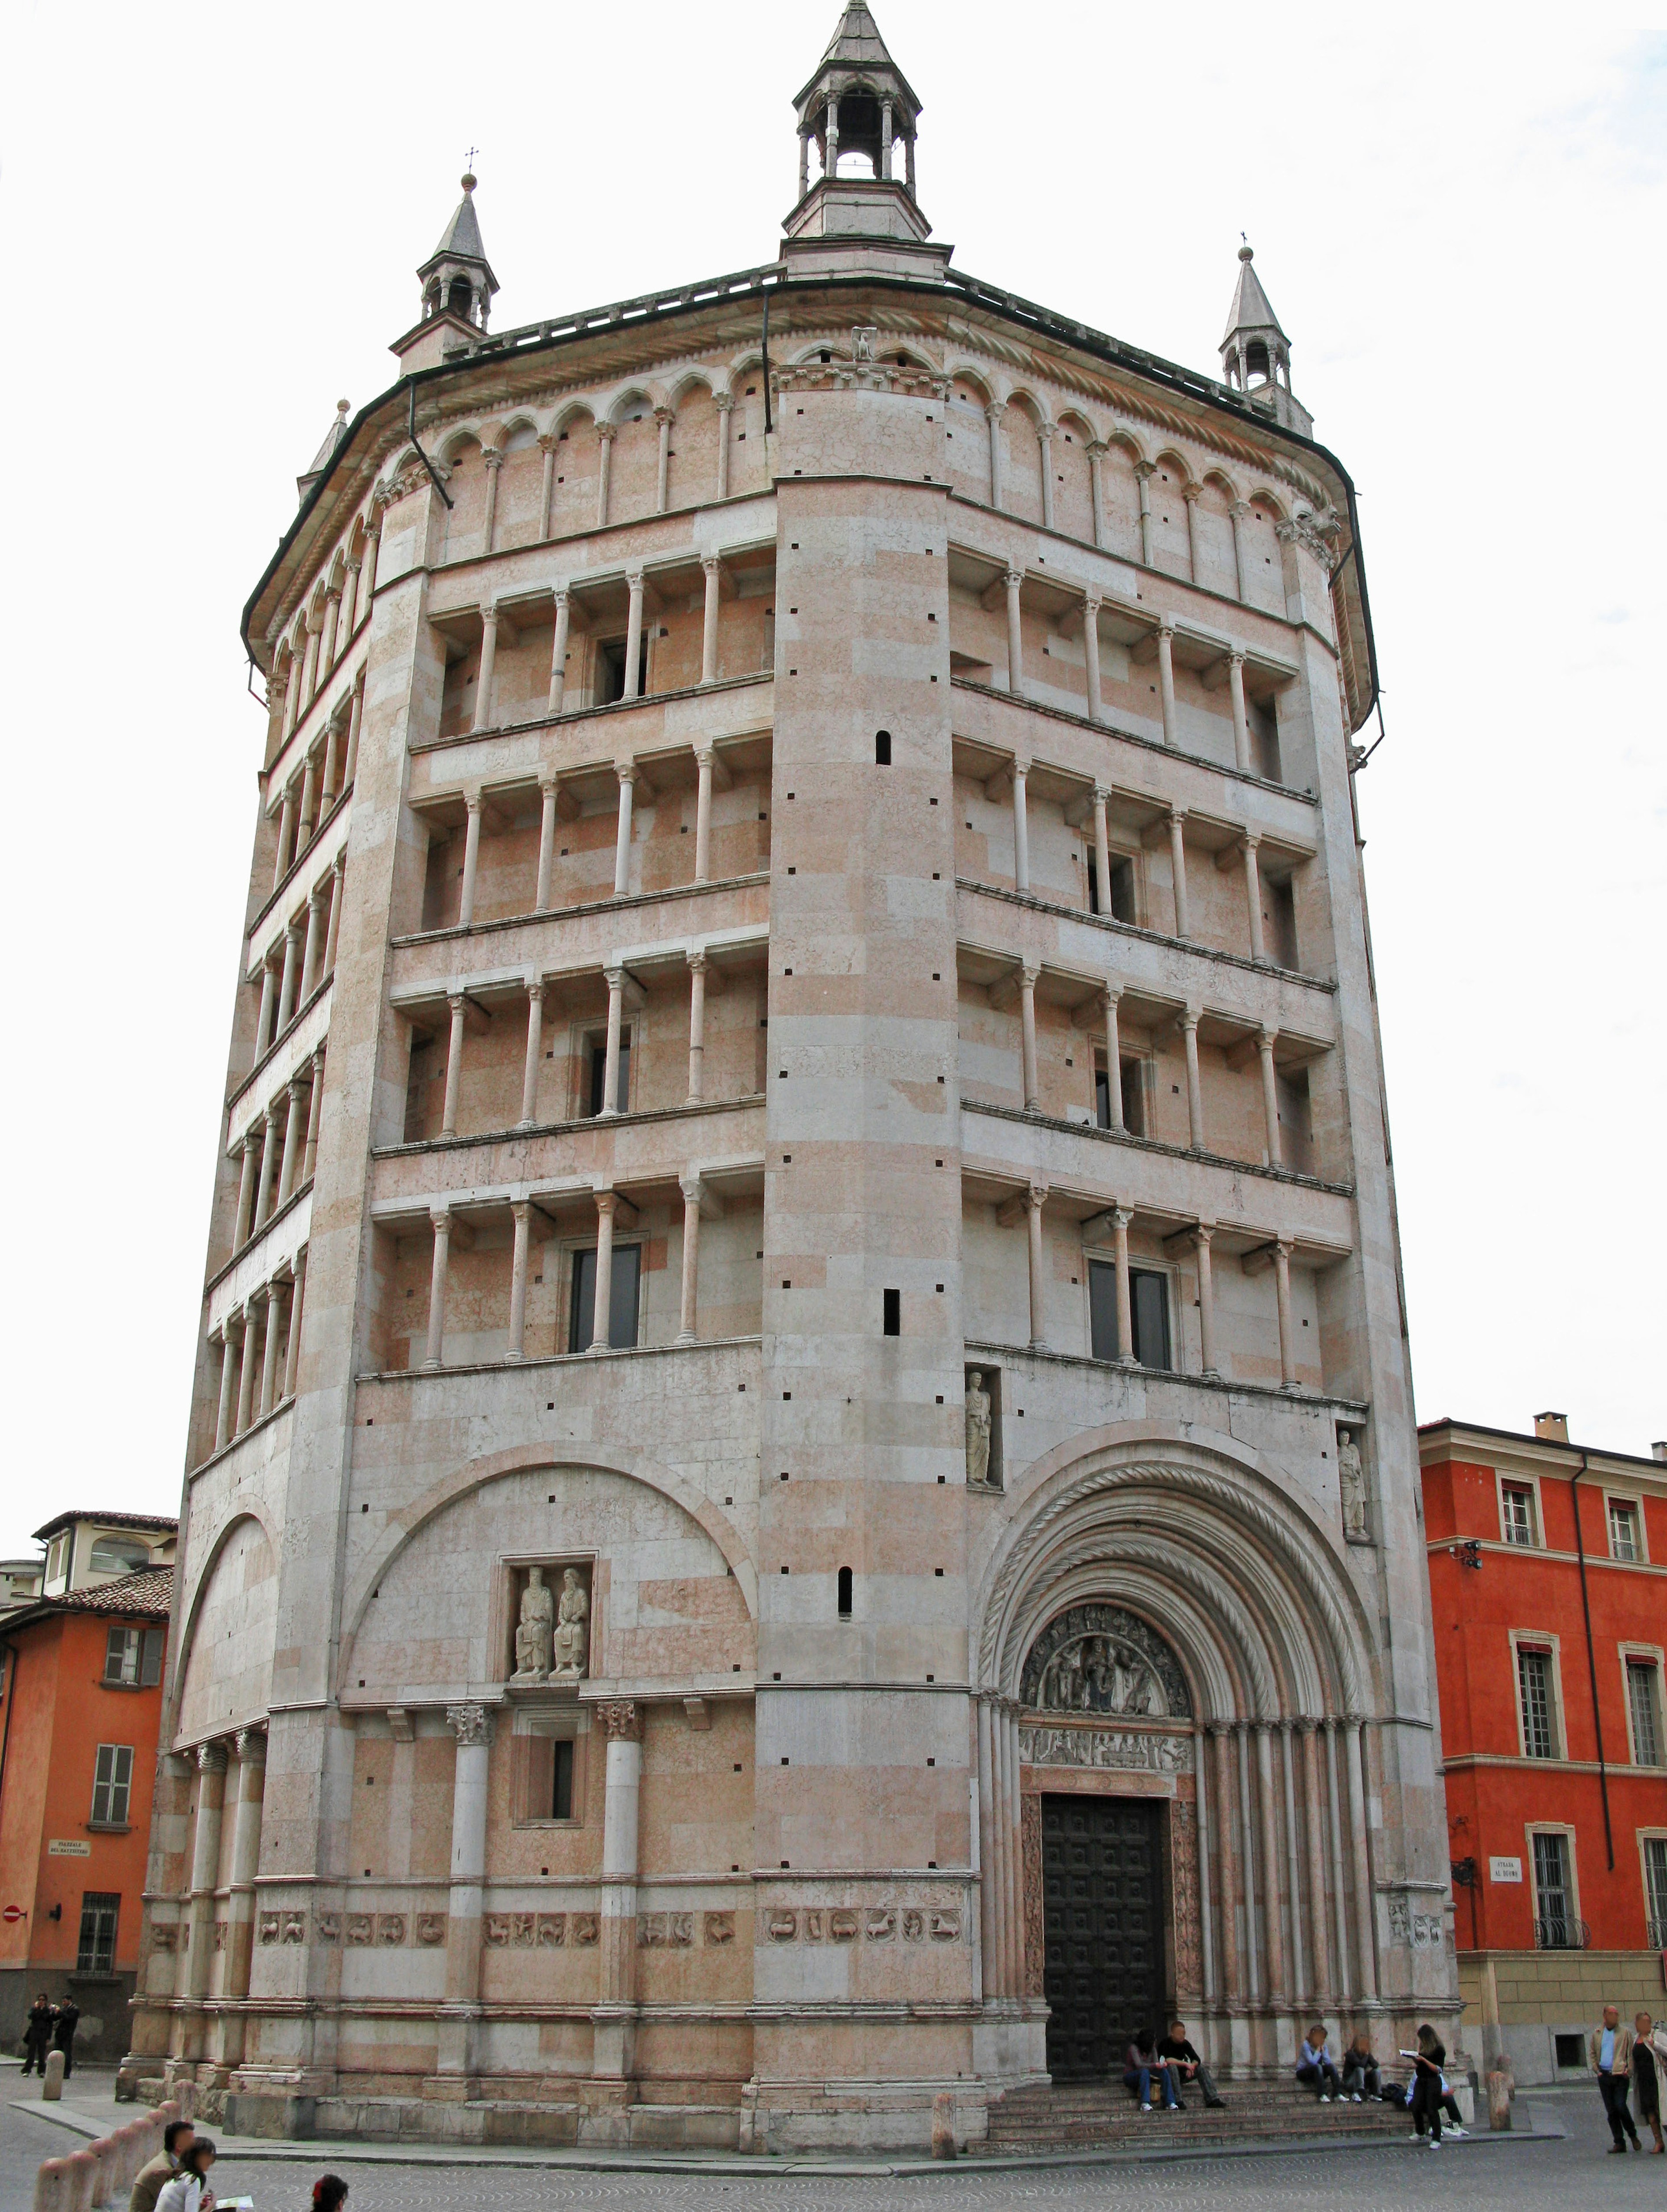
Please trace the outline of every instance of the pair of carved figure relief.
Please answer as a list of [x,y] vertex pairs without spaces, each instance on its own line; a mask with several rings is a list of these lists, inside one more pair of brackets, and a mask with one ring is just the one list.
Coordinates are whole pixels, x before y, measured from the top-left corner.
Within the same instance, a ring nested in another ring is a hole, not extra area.
[[587,1674],[589,1601],[578,1569],[564,1568],[559,1601],[545,1581],[545,1570],[536,1565],[530,1568],[521,1599],[514,1642],[515,1668],[510,1681],[522,1685],[580,1680]]
[[1071,1608],[1048,1626],[1032,1646],[1023,1673],[1020,1699],[1027,1709],[1155,1718],[1185,1716],[1190,1709],[1184,1678],[1169,1647],[1144,1622],[1119,1607],[1089,1603]]

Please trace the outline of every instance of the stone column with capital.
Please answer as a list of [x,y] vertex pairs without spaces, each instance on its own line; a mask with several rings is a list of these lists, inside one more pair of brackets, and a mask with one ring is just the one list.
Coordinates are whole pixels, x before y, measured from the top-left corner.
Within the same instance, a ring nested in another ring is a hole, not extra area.
[[1289,1239],[1281,1238],[1275,1243],[1274,1257],[1282,1387],[1287,1392],[1295,1392],[1300,1388],[1297,1370],[1293,1323],[1291,1305],[1289,1260],[1293,1246]]
[[540,776],[540,835],[535,893],[534,912],[541,915],[551,910],[560,785],[558,778],[554,774]]
[[275,988],[272,966],[270,958],[264,958],[260,967],[259,1001],[252,1058],[258,1062],[270,1048],[275,1033],[272,1024],[275,1007]]
[[1212,1260],[1212,1244],[1215,1224],[1202,1222],[1195,1225],[1193,1235],[1195,1255],[1199,1306],[1202,1373],[1206,1379],[1220,1379],[1215,1355]]
[[502,449],[488,446],[482,450],[482,459],[487,473],[484,539],[484,551],[489,556],[495,551],[499,493],[499,478],[505,455]]
[[598,1238],[595,1268],[592,1340],[589,1349],[594,1352],[610,1348],[613,1237],[618,1194],[609,1188],[593,1193],[598,1216]]
[[1024,694],[1021,608],[1022,573],[1010,568],[1005,574],[1008,650],[1008,691],[1016,698]]
[[252,1421],[259,1358],[259,1301],[258,1293],[246,1300],[242,1311],[240,1338],[240,1357],[234,1434],[241,1435]]
[[998,510],[1005,510],[1005,476],[1003,447],[1001,424],[1005,410],[1005,402],[991,402],[985,410],[989,427],[991,493],[991,505]]
[[473,922],[478,866],[480,834],[484,800],[478,790],[465,794],[466,819],[465,850],[458,925],[466,930]]
[[1095,547],[1104,549],[1107,544],[1104,490],[1104,461],[1109,447],[1104,441],[1092,441],[1086,448],[1089,463],[1093,537]]
[[1258,855],[1260,836],[1255,833],[1248,833],[1243,842],[1243,859],[1250,957],[1257,964],[1265,964],[1266,957],[1261,901]]
[[1038,447],[1041,483],[1042,523],[1043,528],[1050,531],[1055,527],[1054,475],[1051,455],[1051,441],[1054,425],[1044,422],[1037,425],[1036,433]]
[[[237,1761],[223,1994],[234,1999],[246,1997],[250,1990],[255,1901],[265,1790],[266,1735],[263,1727],[239,1729],[235,1738]],[[243,2016],[234,2013],[225,2015],[220,2025],[220,2063],[234,2066],[242,2059]]]
[[1173,670],[1173,624],[1165,620],[1159,622],[1156,635],[1160,703],[1164,744],[1172,748],[1178,744]]
[[1293,2003],[1311,2008],[1314,1990],[1301,1907],[1299,1832],[1296,1800],[1293,1738],[1295,1724],[1289,1717],[1277,1723],[1284,1817],[1285,1862],[1284,1886],[1289,1902],[1290,1921],[1287,1984]]
[[1199,556],[1197,504],[1202,487],[1195,482],[1181,486],[1181,495],[1185,504],[1189,554],[1189,579],[1195,584],[1199,581],[1201,563]]
[[287,1203],[297,1184],[304,1146],[303,1099],[306,1089],[304,1077],[298,1075],[286,1086],[287,1105],[277,1200],[279,1207]]
[[715,497],[721,501],[729,497],[731,417],[735,404],[733,394],[721,392],[715,395],[715,404],[718,413],[717,460]]
[[1175,927],[1176,937],[1184,939],[1190,938],[1189,901],[1184,840],[1185,813],[1183,810],[1171,807],[1168,817]]
[[1155,470],[1155,464],[1142,460],[1135,464],[1134,473],[1137,485],[1141,563],[1149,568],[1154,565],[1153,525],[1151,514],[1149,484]]
[[[483,636],[472,728],[478,732],[492,726],[491,699],[494,685],[500,614],[495,604],[481,608]],[[489,482],[496,486],[495,473]]]
[[691,950],[686,956],[691,978],[689,1063],[687,1103],[698,1103],[703,1096],[703,1058],[704,1018],[708,956],[704,950]]
[[538,1090],[542,1056],[543,1010],[546,987],[541,978],[536,978],[527,988],[528,1011],[522,1091],[519,1126],[524,1128],[534,1126],[537,1117]]
[[617,427],[609,422],[596,426],[599,448],[599,465],[597,521],[598,528],[606,528],[609,520],[611,465],[612,447],[617,434]]
[[1258,1032],[1257,1047],[1260,1062],[1264,1121],[1264,1164],[1278,1167],[1283,1164],[1278,1113],[1277,1079],[1273,1049],[1279,1032],[1265,1024]]
[[1110,869],[1107,810],[1110,793],[1106,787],[1095,784],[1092,794],[1092,832],[1094,843],[1095,883],[1098,913],[1103,919],[1111,918]]
[[1260,1718],[1254,1724],[1260,1856],[1262,1870],[1262,1946],[1265,1966],[1264,2001],[1274,2008],[1284,2009],[1292,1999],[1287,1984],[1281,1904],[1281,1855],[1278,1847],[1278,1814],[1272,1753],[1272,1737],[1276,1723]]
[[1034,1351],[1046,1350],[1044,1254],[1042,1215],[1048,1194],[1047,1187],[1031,1183],[1025,1194],[1030,1316],[1030,1348]]
[[644,574],[641,567],[632,567],[626,571],[628,594],[627,625],[625,640],[623,697],[629,701],[641,697],[644,694],[643,647]]
[[539,435],[537,441],[542,455],[542,477],[540,500],[538,539],[540,543],[547,542],[551,535],[556,469],[559,439],[556,434],[547,433]]
[[617,898],[626,896],[629,890],[630,866],[634,787],[637,771],[630,762],[618,764],[616,771],[618,781],[618,801],[613,894]]
[[383,510],[373,504],[363,552],[363,571],[359,606],[364,618],[368,619],[372,611],[380,549]]
[[433,1241],[430,1291],[424,1364],[429,1369],[438,1369],[442,1363],[445,1311],[451,1228],[450,1211],[443,1206],[431,1209],[430,1217]]
[[1253,1724],[1246,1718],[1233,1722],[1232,1730],[1235,1743],[1238,1795],[1236,1806],[1238,1850],[1244,1870],[1244,1987],[1247,1999],[1265,2004],[1268,1993],[1259,1937],[1258,1916],[1256,1907],[1258,1872],[1264,1881],[1274,1879],[1272,1869],[1257,1869],[1250,1779],[1252,1759],[1250,1744]]
[[555,621],[547,706],[549,715],[557,716],[563,713],[570,630],[570,599],[568,586],[559,585],[555,591]]
[[1240,1853],[1235,1836],[1233,1816],[1234,1793],[1231,1769],[1230,1723],[1214,1719],[1204,1725],[1213,1761],[1212,1791],[1217,1829],[1216,1859],[1220,1872],[1220,1957],[1222,1999],[1230,2008],[1242,2008],[1245,1999],[1238,1922],[1240,1897]]
[[344,620],[341,635],[344,652],[350,643],[358,627],[362,609],[359,595],[362,576],[363,557],[350,555],[345,562],[346,578],[343,609]]
[[531,1201],[518,1200],[510,1201],[514,1229],[508,1352],[506,1356],[514,1361],[525,1357],[525,1327],[530,1235]]
[[656,407],[654,415],[659,434],[657,470],[656,513],[666,513],[669,504],[669,481],[670,438],[674,417],[671,410],[664,407]]
[[287,874],[291,858],[291,845],[295,823],[296,795],[293,783],[285,787],[280,804],[275,856],[272,889],[275,892]]
[[1311,1717],[1298,1717],[1294,1723],[1299,1753],[1310,1911],[1310,1948],[1312,1965],[1311,2003],[1332,2009],[1330,1942],[1327,1909],[1324,1832],[1317,1720]]
[[320,1127],[326,1047],[321,1042],[312,1054],[308,1080],[308,1112],[306,1138],[300,1180],[305,1184],[314,1177]]
[[[198,1778],[187,1921],[187,1951],[183,1992],[198,2005],[209,1995],[227,1761],[226,1744],[219,1740],[199,1744],[196,1752]],[[201,2055],[202,2025],[200,2014],[186,2026],[190,2057]]]
[[302,1245],[298,1249],[294,1261],[286,1345],[283,1398],[292,1401],[296,1395],[307,1255],[307,1246]]
[[1319,1723],[1324,1741],[1325,1780],[1331,1848],[1332,1900],[1335,1920],[1334,1955],[1338,1999],[1345,2007],[1352,2001],[1354,1985],[1348,1937],[1348,1911],[1344,1856],[1344,1826],[1342,1815],[1338,1742],[1342,1723],[1336,1717],[1327,1715]]
[[445,1717],[456,1739],[447,1921],[445,2001],[440,2011],[437,2070],[441,2076],[472,2078],[477,2073],[490,1753],[494,1716],[492,1708],[477,1703],[448,1706]]
[[1118,988],[1106,987],[1102,994],[1105,1030],[1108,1126],[1112,1131],[1122,1132],[1123,1128],[1118,1015],[1121,991]]
[[605,1048],[603,1098],[598,1118],[611,1118],[620,1113],[619,1079],[623,1025],[623,1009],[624,972],[622,967],[608,967],[604,971],[609,998]]
[[301,929],[297,920],[291,920],[284,932],[283,963],[274,1042],[287,1030],[295,1009],[301,938]]
[[721,560],[715,555],[703,556],[702,563],[704,578],[702,684],[709,686],[718,679],[718,630],[722,572]]
[[466,1015],[466,997],[461,993],[448,994],[449,1025],[447,1060],[443,1098],[441,1136],[447,1138],[456,1136],[459,1107],[463,1048]]
[[234,1429],[238,1352],[240,1347],[240,1327],[235,1316],[228,1315],[222,1327],[222,1363],[219,1382],[214,1450],[218,1453],[231,1441]]
[[1378,1995],[1369,1828],[1364,1757],[1364,1723],[1361,1716],[1351,1712],[1343,1717],[1354,1896],[1359,1985],[1363,1998],[1370,2003]]
[[337,963],[343,909],[343,891],[346,866],[346,852],[344,847],[335,861],[329,884],[329,922],[324,954],[323,974],[326,979],[333,976]]
[[1087,714],[1092,722],[1098,723],[1104,720],[1098,620],[1103,601],[1096,594],[1088,593],[1084,601],[1084,635]]
[[1231,504],[1229,511],[1232,531],[1235,570],[1236,595],[1243,602],[1246,597],[1245,582],[1246,565],[1244,537],[1244,525],[1250,514],[1249,504],[1242,501],[1235,501]]
[[277,1403],[277,1389],[281,1319],[283,1295],[282,1285],[275,1282],[267,1285],[260,1295],[265,1302],[265,1328],[259,1418],[264,1419]]
[[1015,889],[1023,894],[1030,891],[1027,791],[1029,762],[1015,758],[1013,770],[1015,877]]
[[696,748],[697,775],[697,814],[695,842],[694,880],[698,884],[710,880],[710,837],[715,752],[710,745]]
[[1114,1234],[1114,1265],[1118,1348],[1116,1363],[1126,1367],[1135,1365],[1129,1251],[1129,1230],[1134,1218],[1133,1208],[1119,1205],[1110,1209]]
[[1038,966],[1025,961],[1018,972],[1021,1022],[1021,1068],[1025,1111],[1041,1111],[1034,990],[1041,972]]
[[692,1343],[697,1340],[697,1279],[702,1186],[699,1176],[682,1177],[680,1185],[684,1203],[683,1249],[682,1253],[679,1343]]
[[1190,1148],[1196,1152],[1205,1149],[1206,1137],[1198,1055],[1197,1034],[1202,1011],[1195,1007],[1187,1007],[1179,1020],[1185,1056]]
[[594,2013],[593,2076],[624,2083],[633,2075],[636,2012],[636,1965],[642,1727],[640,1710],[629,1699],[602,1699],[592,1710],[606,1746],[602,1871],[599,2003]]
[[240,1148],[240,1180],[232,1249],[234,1253],[240,1249],[250,1236],[254,1218],[254,1206],[257,1182],[259,1141],[257,1130],[252,1127],[245,1135]]
[[257,1232],[264,1227],[272,1211],[272,1199],[283,1147],[282,1127],[284,1110],[276,1100],[267,1109],[253,1227]]
[[362,668],[355,679],[351,694],[347,750],[344,769],[344,789],[351,787],[356,782],[358,751],[365,686],[365,671]]
[[1236,765],[1242,773],[1252,773],[1252,760],[1244,678],[1245,655],[1242,651],[1233,650],[1228,655],[1229,692],[1233,728]]

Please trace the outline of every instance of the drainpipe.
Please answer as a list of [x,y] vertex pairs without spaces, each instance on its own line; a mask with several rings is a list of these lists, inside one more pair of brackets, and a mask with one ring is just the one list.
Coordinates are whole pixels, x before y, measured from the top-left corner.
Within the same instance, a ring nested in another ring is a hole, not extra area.
[[12,1711],[15,1701],[16,1677],[19,1653],[16,1646],[8,1639],[0,1643],[0,1650],[5,1653],[5,1682],[6,1710],[3,1730],[0,1732],[0,1802],[3,1802],[3,1784]]
[[1583,1448],[1579,1453],[1580,1468],[1570,1480],[1580,1578],[1591,1692],[1592,1699],[1609,1870],[1614,1872],[1615,1863],[1612,1826],[1598,1698],[1598,1689],[1588,1589],[1586,1564],[1578,1496],[1579,1477],[1588,1470],[1588,1455]]

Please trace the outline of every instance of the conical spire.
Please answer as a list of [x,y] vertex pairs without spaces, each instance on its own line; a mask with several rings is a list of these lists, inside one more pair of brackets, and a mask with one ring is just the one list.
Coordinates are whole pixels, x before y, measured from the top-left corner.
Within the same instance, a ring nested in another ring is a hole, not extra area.
[[337,449],[347,434],[350,401],[343,398],[337,403],[337,413],[309,469],[297,478],[298,496],[303,501],[325,469]]
[[845,9],[818,70],[830,64],[889,70],[901,81],[901,73],[897,71],[869,8],[858,0]]
[[461,179],[463,196],[435,252],[417,270],[423,287],[423,316],[425,322],[441,313],[449,314],[482,331],[487,328],[491,299],[499,288],[487,258],[472,197],[478,179],[467,171]]
[[1253,250],[1247,241],[1238,249],[1239,269],[1225,334],[1220,347],[1225,381],[1257,407],[1306,436],[1311,432],[1311,418],[1293,395],[1290,382],[1291,345],[1253,265]]

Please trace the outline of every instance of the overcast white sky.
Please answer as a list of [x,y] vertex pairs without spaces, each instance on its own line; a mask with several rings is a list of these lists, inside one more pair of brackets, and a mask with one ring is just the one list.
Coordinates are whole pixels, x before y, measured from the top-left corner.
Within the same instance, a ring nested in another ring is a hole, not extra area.
[[[1577,15],[1317,16],[1057,4],[1031,9],[877,0],[881,30],[922,99],[921,201],[962,267],[1178,361],[1214,370],[1243,229],[1293,346],[1293,386],[1358,483],[1389,736],[1360,781],[1420,1411],[1524,1429],[1542,1407],[1567,1410],[1577,1440],[1641,1453],[1667,1431],[1664,1322],[1664,579],[1667,506],[1660,388],[1667,369],[1667,37]],[[770,258],[796,180],[792,99],[835,27],[837,0],[725,7],[319,6],[282,9],[13,6],[0,103],[9,493],[3,546],[11,975],[3,1115],[5,1416],[0,1555],[65,1504],[175,1511],[264,716],[246,697],[237,623],[340,396],[358,405],[384,386],[472,144],[500,327]]]

